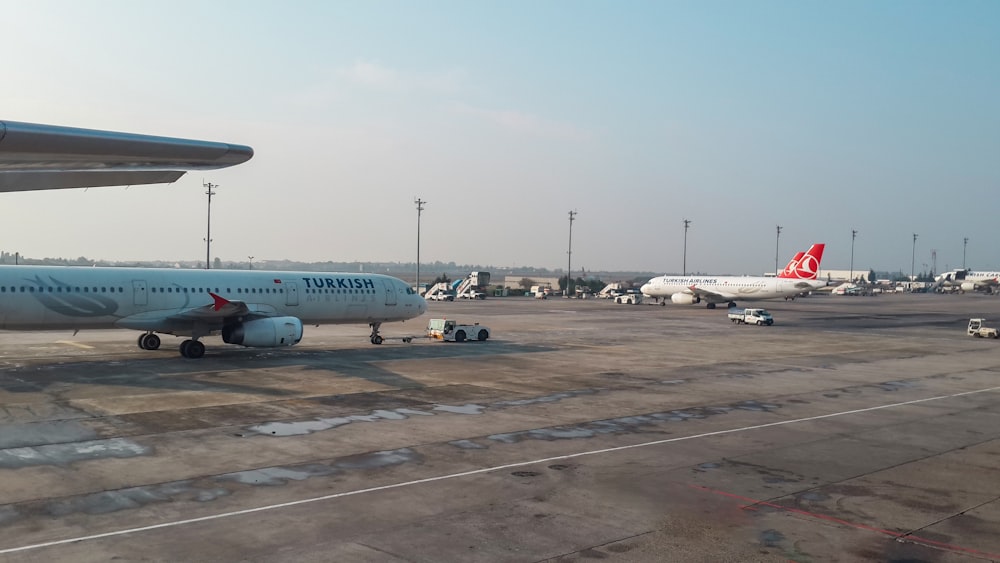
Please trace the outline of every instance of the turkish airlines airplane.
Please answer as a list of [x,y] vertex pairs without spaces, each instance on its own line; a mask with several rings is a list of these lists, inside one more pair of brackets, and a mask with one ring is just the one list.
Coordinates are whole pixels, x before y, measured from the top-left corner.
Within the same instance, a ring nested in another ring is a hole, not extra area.
[[801,293],[824,287],[827,282],[816,279],[826,244],[814,244],[805,252],[798,252],[781,273],[775,277],[734,276],[662,276],[651,279],[640,288],[645,296],[653,298],[665,305],[667,299],[676,304],[692,304],[704,301],[709,309],[714,309],[719,302],[735,306],[735,300],[749,301],[784,298],[793,298]]
[[[249,347],[276,347],[296,345],[303,337],[303,324],[369,324],[372,344],[382,344],[381,323],[415,318],[426,312],[426,301],[400,279],[378,274],[204,270],[30,266],[0,266],[0,329],[13,330],[105,329],[118,328],[141,330],[137,345],[146,351],[160,348],[160,333],[186,337],[179,347],[182,357],[201,358],[206,350],[200,338],[220,333],[224,342]],[[249,146],[0,121],[0,191],[13,191],[172,182],[189,170],[222,168],[247,161],[254,153]]]
[[957,287],[963,292],[984,289],[989,292],[996,292],[998,285],[1000,285],[1000,272],[994,271],[976,271],[965,269],[959,269],[944,273],[935,277],[935,286],[953,287]]

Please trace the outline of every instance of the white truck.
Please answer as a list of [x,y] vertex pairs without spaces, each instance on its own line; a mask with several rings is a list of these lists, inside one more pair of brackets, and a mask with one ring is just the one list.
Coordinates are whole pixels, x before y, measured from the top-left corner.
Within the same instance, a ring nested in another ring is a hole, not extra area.
[[968,323],[967,334],[973,336],[981,338],[1000,338],[1000,332],[998,329],[984,326],[985,319],[981,318],[971,318]]
[[766,309],[752,308],[741,309],[735,308],[731,308],[728,312],[728,317],[732,323],[739,324],[755,324],[759,326],[764,325],[772,325],[774,321],[772,316]]
[[484,341],[490,337],[490,329],[477,323],[471,325],[465,324],[461,324],[453,320],[441,319],[430,319],[427,328],[427,337],[445,341],[463,342],[471,340]]

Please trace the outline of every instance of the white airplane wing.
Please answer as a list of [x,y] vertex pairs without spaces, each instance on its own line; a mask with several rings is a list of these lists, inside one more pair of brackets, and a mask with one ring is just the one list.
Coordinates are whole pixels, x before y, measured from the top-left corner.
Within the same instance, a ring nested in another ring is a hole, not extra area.
[[224,168],[245,162],[253,156],[253,148],[243,145],[36,124],[0,120],[0,192],[162,183],[174,182],[188,170],[206,170]]
[[738,296],[734,294],[720,292],[698,287],[697,285],[690,285],[685,292],[698,297],[702,300],[707,302],[720,303],[735,300]]
[[118,327],[142,330],[152,330],[173,333],[191,333],[197,325],[207,331],[220,330],[228,319],[240,318],[247,320],[275,315],[275,311],[271,307],[256,305],[251,306],[242,301],[231,301],[209,292],[215,303],[202,306],[171,310],[150,311],[124,317],[115,323]]

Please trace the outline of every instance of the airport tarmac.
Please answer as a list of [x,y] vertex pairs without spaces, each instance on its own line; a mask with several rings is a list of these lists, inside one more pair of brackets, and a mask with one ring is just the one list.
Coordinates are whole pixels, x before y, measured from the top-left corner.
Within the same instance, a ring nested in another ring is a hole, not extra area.
[[[183,360],[170,336],[158,352],[141,351],[130,331],[2,333],[0,352],[0,561],[514,561],[1000,561],[1000,341],[966,336],[967,318],[979,315],[1000,322],[1000,296],[909,294],[871,297],[818,297],[762,303],[776,316],[773,328],[728,323],[725,310],[693,306],[620,305],[596,300],[498,298],[475,302],[433,303],[424,318],[381,328],[387,343],[373,347],[366,326],[307,327],[302,345],[287,349],[240,349],[210,338],[204,359]],[[432,316],[484,323],[495,333],[489,341],[459,344],[397,338],[419,334]]]

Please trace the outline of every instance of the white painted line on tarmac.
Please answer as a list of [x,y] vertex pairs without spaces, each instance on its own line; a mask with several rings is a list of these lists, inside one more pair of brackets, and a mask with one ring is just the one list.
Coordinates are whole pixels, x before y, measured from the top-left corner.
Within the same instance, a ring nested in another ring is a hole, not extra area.
[[562,455],[483,468],[393,484],[361,489],[212,515],[114,531],[5,549],[0,549],[0,555],[124,535],[221,519],[358,495],[453,479],[531,465],[640,448],[709,437],[812,421],[948,399],[1000,390],[1000,386],[988,388],[840,412],[697,434],[628,445]]

